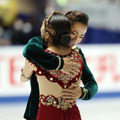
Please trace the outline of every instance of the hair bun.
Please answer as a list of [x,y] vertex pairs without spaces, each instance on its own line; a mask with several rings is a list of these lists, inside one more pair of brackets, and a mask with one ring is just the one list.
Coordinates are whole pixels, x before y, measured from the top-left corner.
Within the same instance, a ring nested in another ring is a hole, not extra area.
[[64,46],[68,46],[69,42],[71,41],[71,37],[70,34],[62,34],[60,38],[60,44]]

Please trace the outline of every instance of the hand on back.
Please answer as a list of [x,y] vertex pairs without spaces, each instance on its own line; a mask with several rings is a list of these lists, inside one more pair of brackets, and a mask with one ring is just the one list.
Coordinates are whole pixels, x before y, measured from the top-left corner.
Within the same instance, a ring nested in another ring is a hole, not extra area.
[[70,75],[72,78],[76,76],[80,71],[79,69],[80,65],[79,63],[73,62],[73,61],[72,57],[65,57],[64,59],[63,57],[64,63],[64,65],[62,69],[60,70],[63,72]]

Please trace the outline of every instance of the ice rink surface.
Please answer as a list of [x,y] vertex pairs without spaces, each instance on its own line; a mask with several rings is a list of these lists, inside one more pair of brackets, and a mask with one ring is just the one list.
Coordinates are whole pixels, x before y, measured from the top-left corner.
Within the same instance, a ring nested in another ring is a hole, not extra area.
[[[120,120],[120,98],[107,98],[105,99],[94,99],[86,101],[78,100],[77,102],[82,118],[82,120]],[[0,103],[0,120],[26,120],[23,117],[24,112],[25,110],[26,102],[20,102],[22,103],[18,102],[20,103]]]

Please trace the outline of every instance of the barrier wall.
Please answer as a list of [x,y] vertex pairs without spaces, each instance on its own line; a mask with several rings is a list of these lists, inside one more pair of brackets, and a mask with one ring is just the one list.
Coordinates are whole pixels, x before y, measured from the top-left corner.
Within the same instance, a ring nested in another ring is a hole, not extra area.
[[[99,89],[98,93],[109,93],[113,92],[115,93],[119,93],[118,97],[119,95],[120,97],[120,45],[82,45],[78,46],[81,47],[83,52],[84,53],[88,63],[88,65],[94,75],[99,87]],[[28,96],[30,91],[30,84],[29,82],[23,83],[20,80],[20,71],[22,67],[24,64],[24,59],[22,55],[23,46],[14,46],[10,47],[0,47],[0,98],[4,97]]]
[[99,92],[119,92],[120,90],[120,45],[107,45],[103,44],[101,45],[88,45],[80,46],[82,49],[86,57],[88,65],[94,75],[95,78],[98,84],[99,88]]
[[30,87],[29,82],[23,83],[20,81],[20,74],[21,69],[24,64],[24,59],[22,55],[22,53],[23,47],[19,46],[14,46],[16,47],[0,47],[0,96],[4,97],[5,96],[20,96],[27,95],[30,91]]

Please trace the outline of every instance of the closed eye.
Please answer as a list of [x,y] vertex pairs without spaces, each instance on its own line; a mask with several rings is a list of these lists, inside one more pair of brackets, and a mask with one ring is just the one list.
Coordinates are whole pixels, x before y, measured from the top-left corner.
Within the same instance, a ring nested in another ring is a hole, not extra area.
[[85,37],[83,36],[78,37],[81,38],[81,39]]
[[73,35],[77,35],[75,32],[71,32]]

